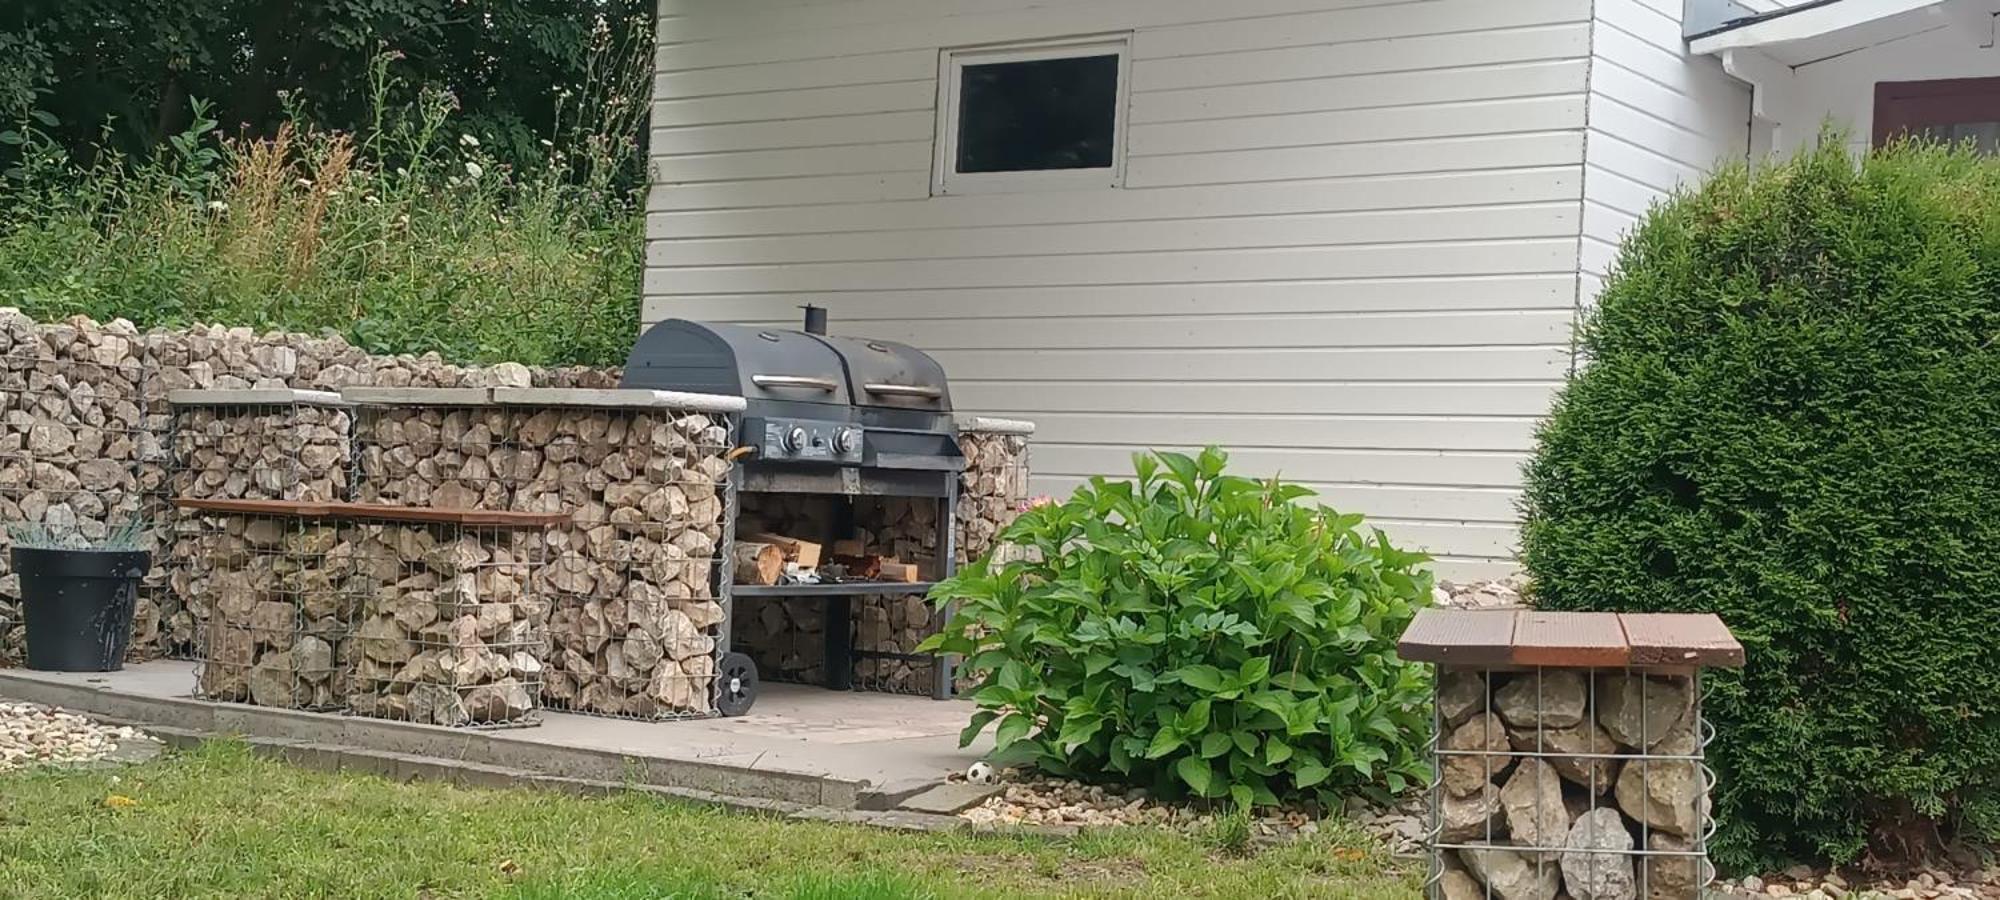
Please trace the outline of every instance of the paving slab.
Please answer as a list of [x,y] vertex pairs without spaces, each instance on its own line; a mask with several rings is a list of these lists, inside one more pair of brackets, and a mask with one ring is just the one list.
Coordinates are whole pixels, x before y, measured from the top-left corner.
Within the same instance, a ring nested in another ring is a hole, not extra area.
[[916,812],[949,815],[966,810],[1001,792],[1003,786],[991,784],[975,784],[967,782],[950,782],[935,786],[904,800],[898,808]]
[[567,777],[641,783],[840,809],[887,809],[940,784],[991,748],[985,741],[961,750],[957,739],[973,708],[966,701],[827,690],[809,686],[765,684],[751,715],[652,723],[544,711],[539,727],[478,731],[203,700],[192,697],[195,663],[157,660],[109,673],[59,673],[0,669],[0,697],[40,702],[87,713],[208,734],[233,734],[523,769]]

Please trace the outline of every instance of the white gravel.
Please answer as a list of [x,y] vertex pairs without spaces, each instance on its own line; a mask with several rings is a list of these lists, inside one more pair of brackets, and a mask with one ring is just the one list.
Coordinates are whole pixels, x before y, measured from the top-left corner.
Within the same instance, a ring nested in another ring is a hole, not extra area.
[[83,716],[38,704],[0,700],[0,772],[40,765],[89,762],[105,758],[115,750],[120,742],[144,739],[143,733],[129,727],[102,725]]

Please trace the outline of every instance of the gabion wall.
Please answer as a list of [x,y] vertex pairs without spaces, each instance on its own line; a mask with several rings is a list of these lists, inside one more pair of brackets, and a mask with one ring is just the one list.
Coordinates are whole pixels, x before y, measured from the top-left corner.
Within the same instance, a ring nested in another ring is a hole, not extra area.
[[[179,605],[186,594],[170,588],[174,514],[168,506],[169,438],[174,414],[165,397],[171,390],[270,388],[329,391],[355,385],[438,387],[613,387],[617,371],[577,367],[537,369],[511,363],[475,368],[450,365],[435,356],[375,356],[336,338],[208,326],[142,332],[124,319],[100,324],[82,316],[41,324],[13,309],[0,308],[0,518],[71,528],[90,537],[139,517],[155,564],[142,583],[131,652],[135,659],[161,655],[192,658],[198,638],[193,615]],[[11,576],[5,536],[0,534],[0,665],[18,664],[21,645],[18,580]],[[212,487],[227,493],[227,480]]]
[[540,700],[555,709],[648,719],[711,715],[717,627],[725,617],[711,577],[718,566],[732,422],[726,414],[661,408],[512,406],[494,403],[465,406],[369,406],[362,409],[359,493],[365,501],[469,509],[569,513],[570,521],[532,539],[539,559],[533,570],[534,590],[550,604]]
[[1695,900],[1714,874],[1704,856],[1713,826],[1706,799],[1714,778],[1701,759],[1708,736],[1701,714],[1698,680],[1691,675],[1653,675],[1629,669],[1494,669],[1441,667],[1436,696],[1438,778],[1432,792],[1432,847],[1439,855],[1427,891],[1432,900],[1552,900],[1560,895],[1577,900]]

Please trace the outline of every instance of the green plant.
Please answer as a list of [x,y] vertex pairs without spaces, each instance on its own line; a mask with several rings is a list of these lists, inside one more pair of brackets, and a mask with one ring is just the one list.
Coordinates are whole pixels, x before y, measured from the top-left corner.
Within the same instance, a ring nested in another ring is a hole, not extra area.
[[1299,485],[1225,475],[1226,454],[1211,447],[1196,457],[1167,452],[1135,456],[1136,481],[1093,479],[1065,502],[1030,508],[1002,534],[1002,542],[1024,548],[1025,559],[976,561],[934,591],[933,602],[956,604],[956,615],[925,648],[963,654],[979,710],[961,737],[967,744],[987,726],[994,726],[998,760],[1028,762],[1057,775],[1143,784],[1168,794],[1231,799],[1241,808],[1291,797],[1330,800],[1351,789],[1399,791],[1426,778],[1428,672],[1397,660],[1394,642],[1432,588],[1425,555],[1396,550],[1380,532],[1361,533],[1362,518],[1299,502],[1312,493]]
[[617,134],[573,138],[585,161],[556,146],[533,167],[508,165],[458,119],[451,96],[435,90],[409,90],[390,76],[385,57],[370,69],[371,97],[385,108],[362,135],[282,126],[268,139],[223,139],[206,104],[191,103],[195,119],[157,154],[135,162],[108,152],[89,164],[71,163],[34,119],[0,130],[0,143],[17,140],[18,162],[0,170],[0,302],[47,322],[80,313],[101,320],[124,317],[143,327],[214,323],[340,334],[371,353],[440,353],[453,362],[616,365],[638,330],[644,220],[637,195],[616,188]]
[[1589,362],[1562,393],[1527,472],[1523,552],[1542,608],[1718,612],[1749,649],[1748,667],[1714,677],[1707,711],[1717,725],[1717,859],[1730,868],[1761,868],[1796,857],[1905,859],[1937,850],[1939,836],[2000,837],[2000,607],[1991,596],[2000,579],[2000,200],[2000,163],[1962,150],[1904,144],[1856,161],[1830,133],[1815,152],[1762,168],[1731,167],[1654,210],[1630,237],[1580,340]]
[[110,528],[103,537],[89,538],[73,528],[54,527],[38,522],[15,522],[5,525],[12,546],[52,550],[132,551],[147,548],[148,524],[142,520],[134,519]]

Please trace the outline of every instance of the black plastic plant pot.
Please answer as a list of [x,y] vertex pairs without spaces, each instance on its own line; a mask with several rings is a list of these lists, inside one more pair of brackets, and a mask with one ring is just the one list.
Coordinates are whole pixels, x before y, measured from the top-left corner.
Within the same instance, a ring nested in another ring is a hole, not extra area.
[[120,670],[129,641],[138,581],[149,566],[149,552],[130,550],[52,549],[17,546],[12,549],[12,566],[20,578],[26,636],[26,664],[29,669],[49,671],[95,672]]

